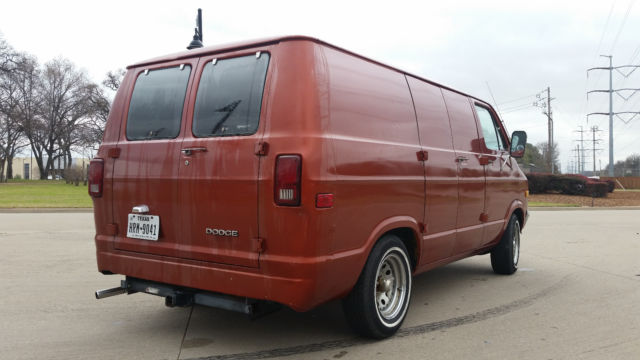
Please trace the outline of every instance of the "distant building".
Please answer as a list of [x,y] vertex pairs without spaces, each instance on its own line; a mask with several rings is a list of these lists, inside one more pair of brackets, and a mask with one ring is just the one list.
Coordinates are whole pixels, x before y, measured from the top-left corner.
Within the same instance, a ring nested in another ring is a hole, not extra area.
[[[15,157],[12,162],[13,168],[13,178],[19,177],[23,179],[37,180],[40,179],[40,170],[35,158],[25,157]],[[62,176],[64,164],[63,160],[61,158],[60,162],[54,161],[53,167],[54,171],[48,175],[53,177],[57,175]],[[86,158],[72,158],[71,166],[76,166],[84,168],[88,167],[90,159]],[[5,164],[3,179],[6,175],[8,164]],[[43,158],[43,161],[46,165],[47,158]]]

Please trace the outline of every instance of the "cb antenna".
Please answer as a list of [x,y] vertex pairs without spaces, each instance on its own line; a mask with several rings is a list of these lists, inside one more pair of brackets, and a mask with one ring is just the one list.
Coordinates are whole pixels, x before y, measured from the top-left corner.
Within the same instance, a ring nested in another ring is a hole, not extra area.
[[198,14],[196,20],[196,25],[195,32],[193,36],[193,40],[192,40],[187,48],[189,50],[203,47],[203,43],[202,42],[203,38],[202,33],[202,11],[199,7],[198,12]]

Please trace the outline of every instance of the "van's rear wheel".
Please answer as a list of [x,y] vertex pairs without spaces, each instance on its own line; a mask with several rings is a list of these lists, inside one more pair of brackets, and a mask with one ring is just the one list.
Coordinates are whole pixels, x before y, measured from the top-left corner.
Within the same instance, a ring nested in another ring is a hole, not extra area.
[[499,243],[491,252],[491,262],[494,273],[509,275],[514,273],[517,271],[520,252],[520,224],[516,215],[512,214],[507,227]]
[[351,327],[361,335],[379,339],[391,336],[399,329],[406,315],[410,299],[411,285],[411,269],[406,248],[400,239],[394,235],[384,235],[374,247],[356,284],[352,291],[343,301],[343,307],[346,318]]

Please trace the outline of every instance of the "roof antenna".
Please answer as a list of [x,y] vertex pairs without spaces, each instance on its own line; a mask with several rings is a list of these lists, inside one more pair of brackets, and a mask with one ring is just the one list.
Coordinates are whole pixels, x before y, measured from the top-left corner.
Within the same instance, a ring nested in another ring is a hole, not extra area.
[[192,40],[187,48],[189,50],[203,47],[202,38],[203,40],[202,31],[202,11],[199,7],[198,12],[198,14],[196,20],[196,24],[195,33]]

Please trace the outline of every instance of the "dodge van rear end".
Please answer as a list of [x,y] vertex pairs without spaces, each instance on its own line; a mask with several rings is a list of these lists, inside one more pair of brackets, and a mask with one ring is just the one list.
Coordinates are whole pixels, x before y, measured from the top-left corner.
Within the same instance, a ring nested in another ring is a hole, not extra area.
[[164,297],[168,306],[209,305],[250,314],[281,304],[302,312],[336,298],[342,298],[349,323],[362,335],[380,338],[393,334],[401,325],[409,305],[412,275],[468,256],[491,252],[494,271],[509,274],[517,270],[520,231],[527,219],[526,179],[513,158],[522,154],[527,135],[518,131],[510,141],[503,124],[487,103],[312,38],[292,36],[206,48],[161,57],[130,66],[113,103],[101,147],[91,165],[89,193],[94,200],[98,270],[104,273],[126,275],[119,287],[95,293],[100,298],[122,293],[143,292]]

